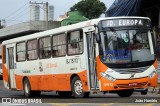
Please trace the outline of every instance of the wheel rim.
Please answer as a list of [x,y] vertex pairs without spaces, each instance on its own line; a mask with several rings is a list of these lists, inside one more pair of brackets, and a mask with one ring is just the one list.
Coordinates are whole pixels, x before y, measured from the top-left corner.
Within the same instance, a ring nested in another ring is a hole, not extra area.
[[74,89],[76,94],[79,95],[83,92],[82,82],[80,80],[76,80],[74,84]]
[[28,95],[29,91],[29,86],[28,82],[26,83],[25,84],[25,91]]

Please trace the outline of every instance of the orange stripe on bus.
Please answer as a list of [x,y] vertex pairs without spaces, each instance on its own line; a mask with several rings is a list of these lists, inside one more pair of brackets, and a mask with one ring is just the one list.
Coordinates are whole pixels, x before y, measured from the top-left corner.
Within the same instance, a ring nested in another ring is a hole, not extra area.
[[[151,87],[155,87],[157,86],[157,82],[158,74],[156,74],[151,80],[149,77],[137,79],[131,79],[121,80],[119,79],[114,82],[112,82],[102,77],[101,76],[100,82],[101,80],[101,85],[102,91],[107,91],[111,90],[109,91],[116,90],[128,89],[139,88],[144,88]],[[128,85],[133,83],[138,83],[137,87],[135,86],[130,86]],[[116,87],[118,88],[113,88]],[[139,87],[140,86],[142,87]]]
[[104,72],[109,68],[107,66],[102,63],[99,56],[98,55],[96,59],[97,63],[97,68],[96,66],[97,69],[98,79],[102,78],[101,77],[100,72]]
[[153,65],[157,70],[158,67],[158,61],[157,58]]
[[5,67],[4,60],[4,46],[2,46],[2,66],[3,76],[3,80],[8,83],[9,83],[8,73],[8,69]]
[[[70,79],[72,74],[54,74],[50,75],[31,75],[26,77],[29,79],[31,85],[31,89],[34,90],[42,90],[55,91],[53,90],[58,91],[71,91],[71,87],[70,84],[71,86]],[[82,82],[83,86],[83,90],[86,91],[88,91],[88,87],[87,74],[86,70],[77,74],[80,78]],[[16,83],[17,90],[23,90],[23,78],[26,76],[19,75],[15,75]]]
[[16,87],[17,90],[23,90],[23,77],[25,76],[17,75],[15,74]]
[[9,83],[8,73],[8,69],[6,68],[5,64],[2,63],[2,67],[3,75],[3,80],[8,83]]
[[157,81],[158,77],[158,73],[149,81],[151,82],[151,86],[154,87],[158,86],[158,81],[157,83],[158,79]]

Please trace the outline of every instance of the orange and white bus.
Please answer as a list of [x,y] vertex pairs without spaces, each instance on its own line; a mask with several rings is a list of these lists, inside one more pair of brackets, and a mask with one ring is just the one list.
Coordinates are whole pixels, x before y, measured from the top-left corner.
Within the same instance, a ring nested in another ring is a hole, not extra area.
[[[105,92],[117,93],[121,97],[128,97],[132,95],[135,89],[144,89],[149,87],[153,87],[157,86],[158,75],[157,73],[158,63],[155,55],[154,36],[151,29],[151,24],[149,18],[141,17],[107,17],[109,18],[95,19],[79,23],[37,33],[9,40],[2,42],[3,49],[2,58],[3,79],[5,87],[12,90],[23,90],[26,97],[28,97],[36,95],[40,95],[41,91],[55,91],[61,96],[87,97],[89,96],[90,92]],[[135,42],[136,46],[133,47]]]

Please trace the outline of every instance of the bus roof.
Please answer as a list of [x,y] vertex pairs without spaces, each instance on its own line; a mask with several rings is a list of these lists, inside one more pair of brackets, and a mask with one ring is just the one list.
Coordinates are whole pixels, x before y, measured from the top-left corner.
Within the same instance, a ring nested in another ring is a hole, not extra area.
[[57,28],[53,29],[40,32],[39,32],[32,34],[16,38],[15,38],[8,40],[2,42],[2,45],[6,45],[9,44],[23,41],[31,39],[33,39],[46,36],[53,35],[54,33],[54,35],[56,34],[65,33],[65,32],[74,30],[79,29],[85,27],[92,26],[96,24],[97,25],[99,21],[104,20],[110,19],[114,19],[129,18],[138,18],[147,19],[151,20],[149,18],[145,17],[140,17],[126,16],[128,17],[124,16],[122,17],[110,17],[102,18],[94,19],[86,21],[85,21],[78,23],[66,26],[64,26]]

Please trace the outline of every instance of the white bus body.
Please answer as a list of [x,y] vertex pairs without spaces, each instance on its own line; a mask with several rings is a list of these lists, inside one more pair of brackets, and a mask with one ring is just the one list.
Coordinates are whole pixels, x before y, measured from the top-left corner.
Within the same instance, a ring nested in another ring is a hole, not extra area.
[[[3,61],[2,67],[3,69],[3,78],[5,87],[9,89],[18,90],[24,90],[26,98],[27,97],[40,94],[40,91],[57,91],[60,96],[70,96],[72,95],[76,97],[87,97],[90,91],[97,91],[106,92],[108,91],[113,92],[117,92],[119,96],[131,96],[135,88],[145,88],[153,86],[157,86],[157,82],[158,76],[156,70],[158,65],[156,60],[154,56],[154,50],[153,41],[151,33],[151,29],[149,25],[149,19],[142,17],[112,17],[110,18],[96,19],[58,28],[37,33],[5,41],[2,43],[3,49],[2,53]],[[119,42],[122,37],[124,43],[128,43],[127,46],[129,48],[130,42],[133,38],[134,35],[138,39],[143,38],[147,41],[142,42],[146,48],[142,50],[138,49],[137,50],[125,49],[125,51],[128,55],[121,56],[125,52],[120,48],[125,47]],[[144,59],[139,58],[135,52],[143,53],[145,52],[148,57],[141,57]],[[120,51],[115,51],[118,49]]]

